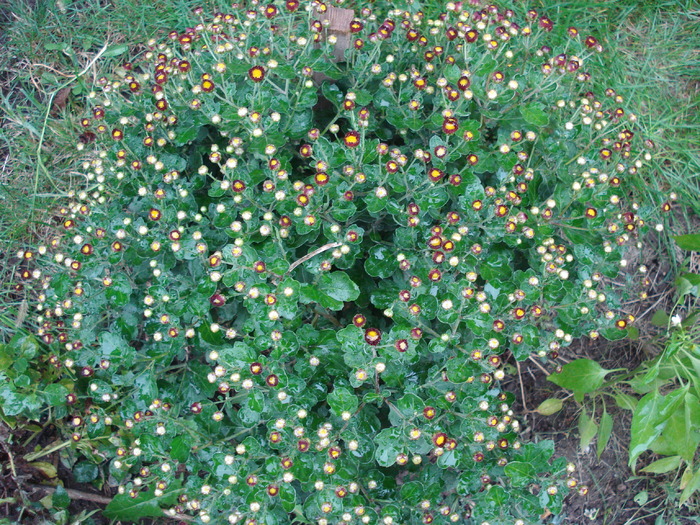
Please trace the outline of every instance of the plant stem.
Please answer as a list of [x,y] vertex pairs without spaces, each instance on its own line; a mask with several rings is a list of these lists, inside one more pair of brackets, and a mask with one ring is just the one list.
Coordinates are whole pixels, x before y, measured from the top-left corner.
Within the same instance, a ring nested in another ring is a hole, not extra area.
[[71,440],[56,444],[48,448],[43,449],[39,451],[24,456],[25,461],[30,462],[45,456],[62,449],[65,448],[71,444]]

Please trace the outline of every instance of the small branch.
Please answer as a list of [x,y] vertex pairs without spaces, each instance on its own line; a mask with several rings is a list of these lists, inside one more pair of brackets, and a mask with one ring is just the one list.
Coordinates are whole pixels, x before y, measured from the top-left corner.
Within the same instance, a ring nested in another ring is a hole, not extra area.
[[[342,326],[338,320],[333,316],[329,314],[326,312],[319,310],[315,310],[314,313],[318,316],[320,316],[331,322],[333,325],[339,328],[342,328]],[[316,320],[316,318],[314,318],[314,322],[312,322],[313,325]]]
[[[78,500],[89,501],[103,505],[109,504],[113,499],[97,494],[91,493],[69,488],[65,488],[67,495],[73,500]],[[30,484],[28,487],[39,490],[43,490],[52,494],[56,491],[56,487],[36,484]]]
[[67,74],[60,71],[48,65],[41,63],[34,63],[30,66],[37,67],[42,67],[47,69],[61,76],[73,79],[76,75]]
[[[102,505],[107,505],[112,502],[112,498],[96,494],[69,488],[65,488],[67,495],[73,500],[77,500],[88,501]],[[163,511],[163,515],[168,518],[189,522],[193,522],[195,520],[190,516],[178,513],[172,514]],[[43,485],[31,484],[28,487],[38,490],[42,490],[52,494],[56,492],[56,487]]]
[[546,376],[550,375],[550,372],[549,372],[539,363],[531,356],[529,356],[528,359],[534,363]]
[[15,481],[17,478],[17,474],[15,466],[13,457],[10,449],[6,444],[4,439],[0,440],[0,444],[4,450],[8,457],[12,477]]
[[64,441],[66,442],[59,443],[48,448],[43,449],[39,451],[29,454],[24,457],[25,461],[30,462],[50,454],[68,446],[71,444],[71,441]]
[[15,322],[15,329],[19,329],[22,325],[27,317],[28,311],[28,303],[25,298],[21,303],[19,308]]
[[528,410],[526,403],[526,399],[522,377],[521,372],[520,362],[516,360],[515,362],[518,374],[520,388],[523,407],[526,413]]
[[645,316],[653,309],[662,301],[666,298],[668,294],[671,290],[669,288],[669,291],[665,293],[661,294],[661,295],[658,300],[654,303],[646,310],[636,318],[637,321],[641,319]]
[[290,266],[286,273],[288,274],[292,272],[296,267],[302,264],[315,256],[328,250],[334,248],[338,247],[343,244],[339,242],[332,242],[334,243],[329,243],[311,252],[305,256],[294,262]]

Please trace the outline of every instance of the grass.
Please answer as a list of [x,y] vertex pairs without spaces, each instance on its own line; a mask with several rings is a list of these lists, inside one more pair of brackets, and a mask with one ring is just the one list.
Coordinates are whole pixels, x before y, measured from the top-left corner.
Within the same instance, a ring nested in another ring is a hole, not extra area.
[[[3,209],[0,218],[0,340],[5,339],[13,329],[22,307],[23,295],[10,287],[21,267],[12,255],[27,242],[41,237],[49,217],[46,212],[55,198],[66,193],[76,177],[73,162],[77,133],[73,116],[80,113],[80,97],[89,90],[100,73],[126,60],[124,42],[139,43],[174,29],[182,29],[182,19],[199,3],[194,0],[156,0],[152,2],[87,0],[81,1],[60,0],[56,1],[9,0],[0,7],[0,44],[4,48],[0,58],[0,205]],[[97,65],[93,62],[102,49],[102,57]]]
[[672,268],[677,269],[684,264],[683,254],[675,250],[668,235],[693,232],[699,228],[700,204],[700,30],[700,5],[694,0],[600,0],[592,2],[578,0],[556,1],[540,0],[539,4],[549,13],[557,13],[563,24],[589,28],[605,46],[610,85],[625,98],[638,116],[646,138],[652,139],[657,146],[652,161],[652,177],[637,178],[634,183],[641,202],[659,202],[659,197],[677,191],[680,204],[672,216],[663,218],[667,228],[667,234],[660,236],[654,250],[668,258]]
[[[153,0],[147,3],[134,0],[9,0],[0,7],[0,155],[0,307],[0,343],[15,331],[23,310],[24,295],[9,286],[22,265],[13,255],[20,247],[43,237],[50,216],[46,213],[54,198],[65,193],[76,179],[72,163],[77,133],[72,116],[81,113],[81,96],[88,91],[99,74],[126,59],[119,53],[121,44],[143,42],[149,38],[182,27],[183,15],[202,2],[195,0]],[[656,142],[652,177],[635,181],[641,199],[657,202],[661,194],[677,191],[681,205],[668,219],[666,234],[696,231],[700,214],[700,30],[700,7],[695,0],[567,0],[542,0],[533,2],[561,23],[591,28],[609,51],[609,81],[635,108],[647,136]],[[668,235],[660,236],[657,255],[671,259],[675,269],[683,264],[682,255],[672,249]],[[102,48],[105,54],[97,64],[90,65]]]
[[616,71],[617,85],[625,85],[625,95],[634,101],[648,135],[658,146],[658,152],[654,159],[656,169],[660,176],[652,181],[659,189],[673,188],[681,195],[688,207],[688,211],[696,215],[700,214],[700,142],[698,138],[700,134],[700,34],[697,30],[700,19],[700,6],[694,4],[696,9],[681,9],[670,11],[647,10],[640,13],[639,9],[629,10],[616,32],[612,34],[611,45],[618,49],[622,67]]

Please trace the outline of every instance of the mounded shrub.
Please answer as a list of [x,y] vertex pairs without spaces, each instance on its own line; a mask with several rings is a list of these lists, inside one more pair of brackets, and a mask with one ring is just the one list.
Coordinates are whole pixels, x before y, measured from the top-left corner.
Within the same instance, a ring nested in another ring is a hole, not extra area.
[[291,1],[235,6],[216,14],[197,9],[187,30],[135,50],[133,61],[97,81],[77,139],[85,183],[57,211],[56,235],[47,246],[24,250],[26,285],[36,288],[37,338],[18,338],[12,348],[24,365],[4,370],[4,415],[51,419],[71,440],[66,459],[79,481],[119,488],[104,515],[125,520],[169,514],[200,523],[282,524],[287,523],[534,523],[544,514],[560,513],[565,495],[580,488],[565,458],[553,459],[553,442],[523,443],[512,394],[501,389],[512,359],[557,357],[558,350],[580,336],[622,338],[633,319],[620,310],[623,296],[608,283],[613,279],[639,279],[633,272],[621,273],[626,251],[640,242],[646,210],[631,201],[627,182],[643,165],[647,146],[613,89],[598,84],[593,73],[603,46],[594,38],[516,3],[512,8],[477,1],[446,4],[444,12],[418,3],[353,5]]

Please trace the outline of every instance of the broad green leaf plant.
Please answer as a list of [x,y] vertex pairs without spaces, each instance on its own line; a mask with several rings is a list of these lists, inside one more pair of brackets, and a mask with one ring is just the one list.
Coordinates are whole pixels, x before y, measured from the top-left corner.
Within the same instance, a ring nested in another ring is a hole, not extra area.
[[[561,370],[548,376],[548,380],[571,391],[575,400],[583,404],[578,425],[582,450],[597,438],[596,448],[599,458],[609,441],[613,430],[613,420],[607,409],[609,402],[632,412],[629,451],[629,465],[634,471],[640,457],[645,453],[652,452],[662,457],[643,467],[640,471],[657,475],[678,471],[679,504],[684,504],[700,487],[700,469],[697,465],[697,454],[700,443],[700,336],[698,300],[700,296],[700,275],[684,272],[676,280],[676,301],[670,313],[658,309],[650,322],[663,330],[655,342],[658,354],[631,371],[626,369],[607,370],[591,359],[577,359],[563,366]],[[680,249],[698,250],[700,246],[700,233],[674,237]],[[558,398],[550,398],[537,408],[540,413],[550,415],[561,409],[564,401]]]
[[[577,337],[623,338],[634,319],[621,308],[625,298],[607,284],[610,278],[641,280],[643,275],[627,266],[626,250],[639,246],[659,203],[632,202],[627,181],[642,174],[654,144],[642,137],[619,94],[595,79],[604,49],[595,37],[558,24],[526,4],[447,3],[437,8],[415,2],[363,3],[286,0],[194,11],[188,30],[133,48],[134,57],[111,75],[97,78],[76,138],[76,170],[85,180],[55,211],[54,236],[44,245],[23,249],[24,285],[34,291],[35,335],[16,338],[0,371],[3,415],[55,423],[65,435],[64,462],[79,469],[83,480],[116,493],[104,516],[124,521],[166,514],[197,523],[287,524],[292,523],[436,523],[525,524],[562,511],[563,498],[571,491],[587,492],[549,441],[523,443],[512,394],[501,389],[505,360],[554,357]],[[589,380],[598,384],[606,371],[589,369]],[[339,29],[333,22],[347,14],[349,22]]]

